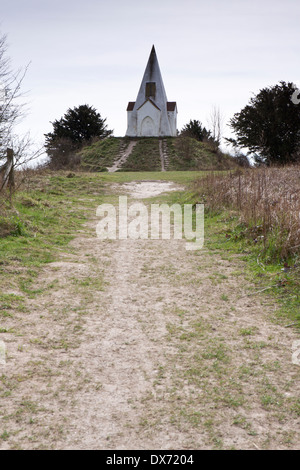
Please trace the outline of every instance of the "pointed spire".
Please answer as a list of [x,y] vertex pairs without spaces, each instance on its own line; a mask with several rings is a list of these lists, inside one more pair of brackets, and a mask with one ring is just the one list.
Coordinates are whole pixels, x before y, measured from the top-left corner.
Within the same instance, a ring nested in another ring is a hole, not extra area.
[[[135,102],[129,104],[127,111],[130,111],[127,135],[143,135],[141,126],[143,113],[147,112],[151,115],[151,111],[145,111],[150,102],[159,112],[159,119],[157,116],[155,124],[157,127],[156,133],[150,135],[176,135],[176,120],[175,105],[173,110],[167,108],[169,104],[167,98],[154,45],[153,44],[142,80],[137,97]],[[167,114],[172,112],[175,112],[174,124],[172,120],[172,131],[171,129],[170,116]],[[148,116],[151,121],[153,120]]]
[[146,98],[146,83],[155,83],[156,95],[156,103],[160,109],[162,105],[167,102],[167,98],[162,78],[158,61],[155,48],[153,44],[151,51],[146,67],[140,88],[136,101],[137,107],[143,104]]
[[150,82],[151,80],[151,75],[152,77],[155,62],[157,62],[157,66],[158,64],[157,57],[154,45],[153,44],[151,51],[148,62],[150,71]]

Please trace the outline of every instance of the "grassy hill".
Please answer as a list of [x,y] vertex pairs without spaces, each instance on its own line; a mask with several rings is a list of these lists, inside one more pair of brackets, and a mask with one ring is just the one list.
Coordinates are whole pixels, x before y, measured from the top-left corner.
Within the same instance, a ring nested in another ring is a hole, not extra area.
[[237,164],[234,158],[219,151],[215,151],[211,145],[205,142],[201,142],[189,137],[179,137],[175,138],[167,138],[167,149],[169,165],[167,169],[176,171],[185,170],[192,170],[196,171],[205,170],[222,170],[236,168]]
[[[166,156],[165,166],[168,171],[183,171],[190,170],[194,171],[207,170],[222,170],[236,168],[237,164],[234,158],[221,152],[214,150],[210,144],[204,142],[200,142],[190,137],[169,137],[163,139]],[[131,140],[125,137],[111,137],[96,142],[91,145],[86,147],[81,151],[82,165],[86,169],[94,171],[105,171],[115,163],[120,157]],[[141,138],[135,139],[137,143],[128,158],[123,164],[119,171],[161,171],[161,165],[159,143],[161,139],[160,138]]]
[[159,140],[156,138],[140,138],[126,161],[122,166],[121,171],[161,171],[161,163],[159,151]]
[[111,137],[106,139],[97,141],[91,145],[83,148],[80,153],[82,160],[82,166],[88,170],[95,171],[106,171],[106,168],[112,166],[114,162],[118,157],[122,149],[122,145],[126,144],[126,139],[119,138],[115,137]]

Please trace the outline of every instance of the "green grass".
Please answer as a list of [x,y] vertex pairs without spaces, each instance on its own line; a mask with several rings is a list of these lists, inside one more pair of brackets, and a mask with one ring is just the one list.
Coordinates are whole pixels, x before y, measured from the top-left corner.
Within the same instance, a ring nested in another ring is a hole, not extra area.
[[255,284],[255,291],[251,294],[256,295],[261,293],[274,299],[276,299],[280,308],[277,314],[277,321],[284,324],[293,324],[300,326],[300,271],[297,257],[288,261],[291,269],[285,270],[286,260],[279,260],[275,261],[271,258],[260,259],[261,247],[259,243],[254,243],[252,239],[242,234],[238,215],[231,212],[224,211],[217,214],[212,213],[208,211],[205,218],[205,230],[206,246],[210,249],[223,255],[223,257],[237,256],[246,262],[245,267],[247,277]]
[[[233,158],[221,152],[215,151],[209,144],[195,140],[189,137],[168,137],[163,139],[167,144],[166,146],[168,158],[168,171],[187,171],[214,170],[224,170],[237,167]],[[82,160],[82,168],[93,171],[106,171],[120,156],[130,141],[127,137],[111,137],[97,142],[82,149],[80,153]],[[142,171],[161,171],[161,164],[159,148],[160,139],[155,137],[143,137],[135,139],[137,143],[133,149],[127,160],[119,171],[131,172]]]
[[[12,229],[7,236],[0,238],[0,274],[1,280],[0,297],[4,306],[3,310],[9,312],[5,306],[10,304],[5,297],[5,288],[16,286],[29,296],[37,295],[40,291],[34,287],[34,281],[40,267],[55,260],[59,251],[66,248],[75,235],[80,226],[87,218],[90,211],[103,201],[103,185],[98,177],[85,176],[83,173],[69,179],[68,174],[50,174],[35,177],[27,190],[17,192],[14,196],[14,206],[12,210],[5,208],[5,219],[12,221]],[[16,219],[18,223],[18,231],[14,226]]]
[[82,160],[82,164],[83,168],[93,171],[105,171],[107,167],[112,166],[115,161],[119,156],[122,147],[122,143],[127,143],[126,139],[117,138],[113,137],[109,137],[109,138],[96,142],[93,144],[84,148],[80,153]]
[[121,171],[160,171],[161,169],[161,163],[159,151],[159,140],[156,138],[140,138],[129,156],[126,161],[123,165]]
[[121,183],[133,181],[150,181],[154,180],[161,181],[170,181],[184,185],[192,183],[195,179],[205,175],[206,173],[203,171],[168,171],[164,172],[158,171],[141,171],[133,172],[127,171],[129,172],[103,173],[99,176],[103,182],[112,182]]
[[224,170],[232,168],[236,168],[236,164],[232,157],[221,152],[216,151],[208,144],[204,142],[201,142],[189,137],[179,137],[175,139],[173,138],[167,138],[167,144],[169,160],[169,170],[191,170],[195,171],[204,170]]

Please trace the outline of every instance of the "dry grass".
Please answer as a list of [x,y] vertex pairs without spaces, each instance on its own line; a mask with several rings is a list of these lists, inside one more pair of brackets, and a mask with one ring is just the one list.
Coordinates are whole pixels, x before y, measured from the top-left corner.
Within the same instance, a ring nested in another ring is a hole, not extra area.
[[264,251],[274,258],[286,259],[300,253],[300,165],[296,166],[260,168],[241,170],[224,174],[211,173],[197,182],[196,187],[198,192],[204,200],[206,207],[214,212],[228,209],[238,211],[240,222],[244,227],[244,232],[251,236],[256,243],[262,243]]

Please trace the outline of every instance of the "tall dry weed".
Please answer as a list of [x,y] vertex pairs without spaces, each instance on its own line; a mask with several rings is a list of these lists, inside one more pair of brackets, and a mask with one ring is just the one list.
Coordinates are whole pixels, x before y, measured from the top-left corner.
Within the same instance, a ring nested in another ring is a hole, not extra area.
[[196,186],[200,196],[204,200],[206,207],[213,211],[234,210],[239,214],[240,222],[244,224],[252,235],[262,241],[265,249],[282,258],[286,258],[300,252],[300,166],[254,168],[221,174],[211,173],[204,178],[198,181]]

